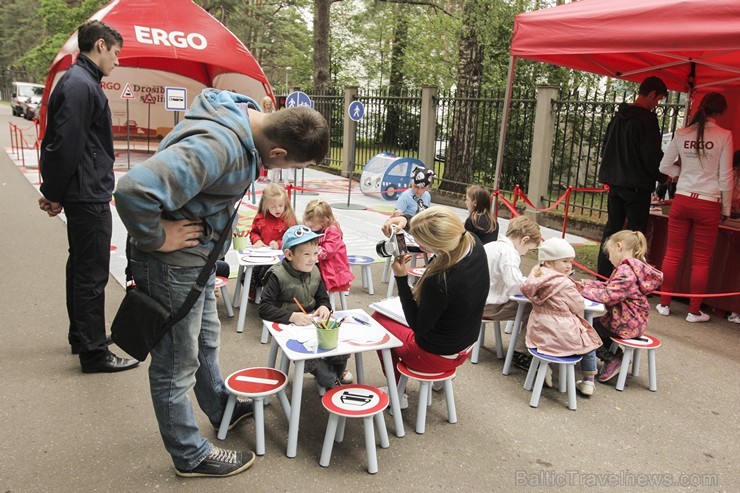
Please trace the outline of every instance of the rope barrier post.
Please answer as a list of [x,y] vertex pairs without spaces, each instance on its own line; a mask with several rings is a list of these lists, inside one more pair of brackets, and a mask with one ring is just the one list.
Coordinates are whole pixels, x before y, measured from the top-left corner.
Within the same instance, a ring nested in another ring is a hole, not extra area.
[[348,184],[347,200],[346,204],[341,203],[329,204],[334,208],[346,210],[367,210],[365,206],[350,203],[351,197],[353,173],[355,165],[355,156],[356,142],[357,126],[355,123],[354,127],[350,150],[351,150],[350,169]]
[[563,225],[562,232],[562,238],[565,238],[568,218],[569,214],[569,209],[572,187],[570,185],[566,191],[566,201],[565,208]]
[[302,177],[301,175],[301,182],[300,193],[303,197],[303,195],[312,196],[317,196],[320,194],[319,193],[311,191],[311,192],[305,190],[305,168],[301,168]]

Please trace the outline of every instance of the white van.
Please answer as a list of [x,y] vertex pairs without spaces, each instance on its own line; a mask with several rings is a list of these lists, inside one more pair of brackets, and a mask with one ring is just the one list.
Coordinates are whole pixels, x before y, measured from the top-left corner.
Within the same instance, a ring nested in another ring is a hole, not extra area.
[[22,116],[24,113],[24,103],[35,96],[40,97],[43,93],[44,85],[25,82],[12,82],[11,105],[13,116]]

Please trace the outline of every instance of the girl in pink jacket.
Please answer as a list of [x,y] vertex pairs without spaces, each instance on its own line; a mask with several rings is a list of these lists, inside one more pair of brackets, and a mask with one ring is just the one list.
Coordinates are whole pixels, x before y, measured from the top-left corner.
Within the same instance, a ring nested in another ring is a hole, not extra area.
[[309,202],[305,209],[303,218],[304,224],[317,233],[324,234],[319,240],[319,269],[328,292],[342,292],[350,290],[350,283],[354,278],[350,269],[342,231],[333,214],[331,206],[324,200],[319,199]]
[[535,348],[542,354],[559,357],[582,355],[581,366],[584,377],[577,384],[577,389],[583,394],[589,396],[593,394],[597,366],[595,350],[602,345],[600,337],[583,317],[585,302],[580,293],[580,286],[570,276],[575,255],[574,249],[566,240],[559,238],[550,238],[540,245],[538,255],[539,265],[534,268],[527,279],[521,286],[521,291],[532,303],[532,311],[527,325],[526,344],[528,348]]
[[612,336],[629,339],[640,337],[646,330],[650,308],[647,296],[661,285],[664,274],[646,263],[647,243],[643,234],[638,231],[623,230],[614,234],[608,238],[603,247],[615,269],[607,281],[589,280],[582,281],[583,287],[582,296],[591,300],[603,303],[607,308],[607,313],[594,324],[604,344],[598,354],[605,363],[598,378],[600,382],[605,382],[617,374],[621,365],[622,352],[620,348],[616,354],[607,351]]

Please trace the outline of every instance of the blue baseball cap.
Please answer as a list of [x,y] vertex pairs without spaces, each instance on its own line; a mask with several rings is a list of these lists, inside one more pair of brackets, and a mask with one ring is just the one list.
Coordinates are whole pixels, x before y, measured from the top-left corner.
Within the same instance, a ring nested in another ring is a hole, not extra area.
[[304,225],[297,225],[289,228],[283,236],[282,241],[284,250],[289,249],[301,244],[323,236],[323,234],[318,234],[312,231],[311,229]]

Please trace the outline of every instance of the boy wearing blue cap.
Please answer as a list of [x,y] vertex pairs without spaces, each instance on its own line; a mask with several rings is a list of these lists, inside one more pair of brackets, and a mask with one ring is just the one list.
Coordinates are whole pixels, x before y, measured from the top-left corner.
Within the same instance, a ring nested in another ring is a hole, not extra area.
[[[331,312],[328,293],[317,266],[318,256],[318,239],[321,235],[314,232],[305,225],[297,225],[289,228],[284,235],[282,240],[285,258],[278,264],[271,267],[263,279],[262,299],[259,308],[259,314],[262,319],[284,324],[311,325],[313,317],[325,322],[330,316]],[[346,370],[347,355],[342,355],[306,361],[305,371],[313,374],[320,386],[329,389],[351,381],[351,376]]]

